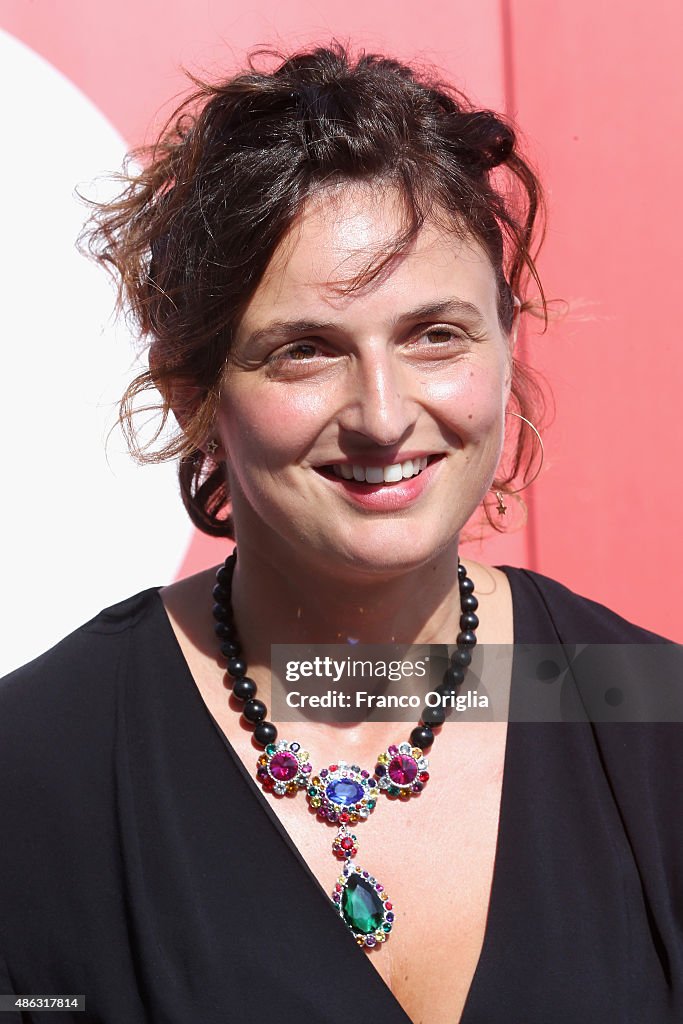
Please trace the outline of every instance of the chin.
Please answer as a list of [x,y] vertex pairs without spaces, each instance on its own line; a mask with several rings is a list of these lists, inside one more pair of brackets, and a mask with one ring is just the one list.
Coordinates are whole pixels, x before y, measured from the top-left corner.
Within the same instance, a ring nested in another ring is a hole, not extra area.
[[414,529],[408,529],[407,524],[397,531],[394,523],[389,530],[384,523],[381,528],[359,528],[355,536],[342,538],[338,542],[316,548],[324,560],[326,569],[334,575],[363,575],[377,580],[389,576],[397,576],[425,565],[451,547],[455,550],[458,536],[456,532],[446,537],[430,538],[424,531],[417,537]]

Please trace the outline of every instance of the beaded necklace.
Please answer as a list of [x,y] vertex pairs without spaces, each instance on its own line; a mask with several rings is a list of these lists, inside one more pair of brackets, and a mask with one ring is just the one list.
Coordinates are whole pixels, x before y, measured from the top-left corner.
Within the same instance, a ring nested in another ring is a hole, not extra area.
[[[425,707],[408,741],[390,745],[379,755],[373,771],[339,760],[315,774],[307,753],[297,741],[278,740],[277,726],[266,720],[267,708],[256,696],[257,686],[247,674],[248,668],[242,653],[231,605],[231,586],[238,553],[235,549],[218,571],[213,592],[215,629],[232,683],[232,695],[243,704],[242,716],[253,728],[254,741],[265,750],[258,758],[256,776],[266,792],[279,796],[290,795],[302,789],[321,822],[336,825],[337,832],[331,851],[344,863],[331,897],[336,910],[359,944],[369,950],[386,941],[395,924],[395,909],[382,884],[369,872],[354,862],[357,852],[357,838],[350,828],[369,817],[381,796],[405,801],[420,794],[429,778],[428,760],[423,754],[434,742],[433,726],[441,725],[447,716],[443,706]],[[459,635],[442,682],[435,690],[444,698],[455,696],[464,679],[476,641],[478,600],[474,595],[474,585],[458,559],[458,578],[461,610]]]

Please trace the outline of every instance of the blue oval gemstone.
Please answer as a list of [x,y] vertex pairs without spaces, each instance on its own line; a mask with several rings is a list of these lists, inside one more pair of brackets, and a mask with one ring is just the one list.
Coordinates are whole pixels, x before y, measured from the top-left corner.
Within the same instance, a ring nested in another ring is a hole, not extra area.
[[363,799],[364,794],[364,790],[361,784],[350,779],[339,779],[328,784],[325,791],[328,799],[332,802],[342,806],[350,806],[359,802]]

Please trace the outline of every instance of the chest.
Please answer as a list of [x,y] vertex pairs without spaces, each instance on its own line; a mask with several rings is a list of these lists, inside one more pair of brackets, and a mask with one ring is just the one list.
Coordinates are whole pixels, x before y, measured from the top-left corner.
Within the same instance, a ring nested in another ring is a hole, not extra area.
[[[359,843],[355,863],[370,872],[382,883],[395,912],[394,927],[386,943],[365,954],[414,1024],[455,1024],[460,1018],[480,956],[485,933],[497,843],[506,735],[505,723],[485,723],[468,737],[464,727],[457,736],[444,737],[430,760],[430,783],[418,798],[405,803],[383,799],[369,819],[353,827]],[[331,854],[336,827],[318,822],[300,797],[268,800],[322,889],[331,894],[340,871],[340,862]]]

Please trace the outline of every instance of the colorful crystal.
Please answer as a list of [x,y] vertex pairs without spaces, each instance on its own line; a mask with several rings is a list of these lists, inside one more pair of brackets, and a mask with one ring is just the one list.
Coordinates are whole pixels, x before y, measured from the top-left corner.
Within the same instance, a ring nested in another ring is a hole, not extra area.
[[374,931],[381,926],[384,918],[384,907],[382,902],[374,891],[373,886],[358,874],[354,873],[349,878],[343,893],[342,906],[343,918],[352,930],[366,935]]
[[393,758],[388,767],[388,774],[394,784],[402,786],[411,784],[416,778],[418,774],[418,770],[417,763],[413,757],[401,754]]
[[346,807],[353,805],[363,798],[364,794],[364,790],[361,784],[350,779],[339,779],[328,783],[325,791],[328,799],[335,804]]
[[269,768],[271,774],[277,781],[286,782],[296,777],[299,770],[299,763],[295,755],[286,751],[279,751],[271,757]]

